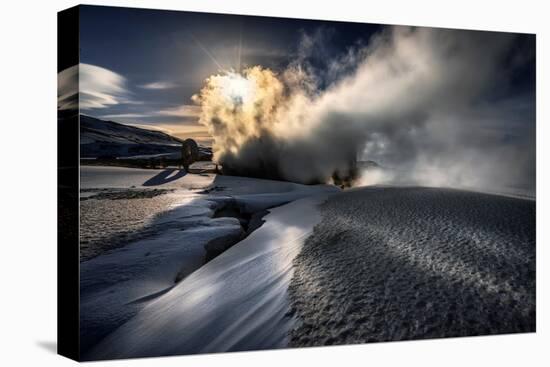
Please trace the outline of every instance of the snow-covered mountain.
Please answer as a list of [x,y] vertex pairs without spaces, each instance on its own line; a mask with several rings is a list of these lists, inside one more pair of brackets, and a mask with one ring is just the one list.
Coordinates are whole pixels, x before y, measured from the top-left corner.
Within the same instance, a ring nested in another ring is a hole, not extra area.
[[[151,156],[164,156],[172,158],[178,158],[181,153],[182,140],[160,131],[145,129],[104,120],[80,114],[80,144],[81,158],[123,158]],[[211,148],[198,145],[202,160],[211,158]]]

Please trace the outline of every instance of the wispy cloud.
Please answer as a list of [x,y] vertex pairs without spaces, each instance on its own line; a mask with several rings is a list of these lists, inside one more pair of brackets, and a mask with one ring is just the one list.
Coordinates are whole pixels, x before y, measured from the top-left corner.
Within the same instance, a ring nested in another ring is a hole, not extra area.
[[121,75],[102,67],[88,64],[79,64],[79,72],[80,108],[84,110],[89,109],[100,109],[119,104],[130,102],[130,94],[126,87],[126,78]]
[[[58,73],[58,109],[77,109],[78,107],[82,110],[105,109],[118,105],[141,105],[145,102],[134,99],[132,94],[127,87],[127,79],[123,76],[106,68],[94,65],[82,63],[66,69]],[[133,117],[139,117],[135,113]],[[144,117],[140,113],[140,117]]]
[[139,86],[144,89],[156,90],[171,89],[180,86],[176,83],[168,81],[158,81],[154,82],[148,83]]
[[149,114],[131,113],[121,113],[119,114],[107,114],[99,116],[102,118],[115,119],[140,119],[145,118],[151,116]]
[[99,116],[103,118],[122,119],[158,120],[156,119],[166,120],[166,118],[172,117],[178,120],[187,121],[198,120],[201,110],[199,106],[191,105],[182,105],[180,106],[169,107],[159,110],[153,109],[141,112],[113,113],[109,113]]
[[183,105],[175,107],[164,109],[157,112],[157,115],[164,116],[171,116],[185,118],[198,118],[200,114],[201,110],[201,106],[191,105]]
[[78,109],[78,65],[75,65],[64,70],[58,73],[58,110],[74,110]]

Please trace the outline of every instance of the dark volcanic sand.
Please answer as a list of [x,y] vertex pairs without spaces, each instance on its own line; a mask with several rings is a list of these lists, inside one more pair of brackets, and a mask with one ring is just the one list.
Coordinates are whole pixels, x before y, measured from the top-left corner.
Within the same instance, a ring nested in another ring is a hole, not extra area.
[[308,346],[507,333],[535,331],[535,201],[455,190],[422,188],[363,188],[332,196],[321,208],[322,218],[295,261],[295,272],[290,287],[291,303],[298,325],[291,333],[291,346]]

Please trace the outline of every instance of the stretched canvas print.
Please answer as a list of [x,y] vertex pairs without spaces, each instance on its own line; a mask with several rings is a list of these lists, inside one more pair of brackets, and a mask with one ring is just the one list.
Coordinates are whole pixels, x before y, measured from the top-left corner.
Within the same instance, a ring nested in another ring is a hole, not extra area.
[[513,33],[109,7],[77,6],[58,14],[59,352],[77,361],[177,355],[533,332],[536,324],[535,293],[535,35]]

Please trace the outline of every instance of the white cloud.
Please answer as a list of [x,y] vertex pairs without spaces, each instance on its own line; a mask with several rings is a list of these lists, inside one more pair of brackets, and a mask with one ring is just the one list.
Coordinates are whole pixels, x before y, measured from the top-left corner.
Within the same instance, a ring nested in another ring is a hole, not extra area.
[[79,66],[75,65],[64,70],[58,73],[58,109],[63,110],[78,109],[78,67]]
[[171,116],[185,118],[199,118],[201,111],[201,107],[193,105],[183,105],[177,107],[164,109],[157,112],[156,114],[162,116]]
[[123,76],[105,68],[88,64],[79,64],[66,69],[58,73],[58,109],[64,110],[69,109],[77,109],[79,106],[81,110],[100,109],[120,104],[140,104],[140,101],[134,101],[130,99],[130,93],[126,87],[126,80]]
[[105,114],[101,116],[102,118],[125,119],[148,119],[162,117],[174,117],[177,119],[182,119],[186,120],[190,119],[194,119],[198,120],[201,110],[199,106],[189,105],[182,105],[180,106],[170,107],[160,110],[153,110],[145,112],[139,113],[123,113]]
[[131,113],[121,113],[119,114],[109,114],[101,115],[101,118],[115,119],[119,118],[130,119],[139,119],[149,117],[151,116],[149,114]]
[[142,85],[140,85],[141,88],[155,90],[171,89],[177,87],[178,85],[177,83],[166,81],[156,81],[158,82],[153,82]]
[[129,100],[129,93],[126,87],[126,80],[123,76],[105,68],[88,64],[79,64],[79,71],[80,109],[96,109],[105,108],[110,106],[128,102]]

